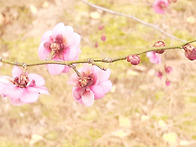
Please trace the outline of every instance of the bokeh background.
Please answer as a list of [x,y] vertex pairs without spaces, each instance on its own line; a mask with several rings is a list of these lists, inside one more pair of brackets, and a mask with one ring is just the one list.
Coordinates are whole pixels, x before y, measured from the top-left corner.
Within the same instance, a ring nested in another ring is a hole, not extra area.
[[[112,73],[110,79],[113,84],[112,90],[103,99],[95,101],[94,105],[90,107],[86,107],[80,104],[76,103],[72,95],[72,87],[67,84],[67,80],[73,72],[56,76],[50,75],[45,66],[29,67],[29,72],[37,73],[45,78],[50,95],[40,95],[38,102],[28,105],[24,105],[20,107],[10,105],[9,101],[5,99],[0,99],[0,146],[3,147],[70,147],[165,147],[169,146],[176,147],[196,147],[196,75],[196,63],[188,60],[184,55],[184,51],[180,50],[171,50],[166,52],[162,55],[163,63],[157,65],[150,63],[146,55],[141,55],[142,63],[137,66],[132,66],[128,63],[123,61],[112,64],[101,64],[101,66],[112,69]],[[79,0],[9,0],[0,0],[0,56],[14,61],[25,62],[32,62],[40,60],[38,57],[38,48],[42,34],[46,31],[53,28],[57,23],[62,22],[66,25],[70,25],[74,27],[75,31],[82,36],[80,59],[86,58],[90,58],[116,57],[128,55],[130,50],[140,48],[146,48],[151,47],[156,41],[161,40],[165,41],[166,46],[170,46],[182,43],[161,34],[157,31],[144,25],[127,18],[113,15],[90,7]],[[196,39],[196,0],[178,0],[176,4],[171,4],[167,10],[165,15],[155,13],[152,7],[153,0],[91,0],[92,3],[120,12],[133,15],[143,20],[154,24],[174,35],[182,39],[190,41]],[[164,70],[164,65],[168,65],[172,66],[173,70],[170,74],[164,76],[162,80],[155,76],[157,70]],[[0,75],[11,75],[12,66],[3,64],[0,64]],[[164,85],[167,78],[172,81],[170,86]],[[100,38],[103,33],[107,38],[104,43]],[[101,25],[105,26],[103,30],[97,29]],[[94,47],[97,41],[99,47]]]

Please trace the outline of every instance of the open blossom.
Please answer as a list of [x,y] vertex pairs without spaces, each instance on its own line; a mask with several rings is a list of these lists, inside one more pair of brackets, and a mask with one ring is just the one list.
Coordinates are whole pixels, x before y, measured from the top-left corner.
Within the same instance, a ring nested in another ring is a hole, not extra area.
[[151,63],[155,63],[156,64],[161,63],[161,59],[160,55],[155,52],[156,51],[149,51],[151,52],[147,52],[146,55],[149,59]]
[[153,6],[153,7],[155,11],[156,12],[162,14],[166,13],[165,12],[165,10],[169,5],[169,4],[167,0],[155,0]]
[[[60,23],[56,25],[53,30],[48,31],[43,34],[39,48],[38,52],[39,56],[42,60],[51,59],[57,61],[66,61],[77,60],[80,52],[80,47],[79,49],[80,43],[80,35],[74,32],[73,28],[70,26],[66,26],[62,23]],[[63,65],[49,64],[48,67],[50,74],[56,75],[61,73],[64,72],[68,72],[70,68],[67,66]]]
[[4,76],[0,76],[0,95],[3,97],[8,97],[13,105],[18,105],[18,106],[23,104],[32,103],[38,100],[39,94],[49,94],[46,87],[45,86],[44,87],[45,83],[44,79],[40,76],[36,74],[30,73],[32,74],[27,74],[27,73],[22,71],[19,67],[14,66],[13,70],[12,71],[12,77]]
[[95,99],[99,99],[101,98],[112,89],[112,84],[110,80],[108,80],[108,79],[110,75],[110,71],[109,69],[105,71],[102,70],[96,66],[89,66],[88,64],[84,64],[83,68],[82,68],[78,71],[81,73],[81,77],[77,76],[76,74],[72,75],[70,79],[69,80],[69,84],[73,85],[74,86],[73,91],[73,95],[77,102],[81,103],[87,106],[88,106],[92,105]]

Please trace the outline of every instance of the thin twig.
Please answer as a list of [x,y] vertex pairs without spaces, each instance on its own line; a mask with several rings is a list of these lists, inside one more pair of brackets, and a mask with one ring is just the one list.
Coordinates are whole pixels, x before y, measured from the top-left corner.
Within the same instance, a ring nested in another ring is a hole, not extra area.
[[[102,69],[97,63],[101,62],[104,63],[111,63],[124,60],[126,59],[127,55],[126,56],[120,57],[114,59],[110,58],[96,59],[92,59],[92,58],[80,60],[72,61],[56,61],[50,60],[41,61],[33,63],[19,62],[15,62],[4,59],[1,56],[0,58],[0,62],[7,64],[19,66],[23,67],[25,64],[25,67],[35,66],[42,65],[51,64],[55,64],[66,65],[70,67],[74,70],[74,64],[81,64],[86,63],[95,65]],[[179,49],[183,49],[183,46],[190,43],[196,42],[196,40],[192,40],[194,41],[190,41],[179,46],[163,47],[155,48],[155,47],[139,49],[131,49],[129,53],[131,55],[138,55],[143,54],[150,51],[162,50]]]
[[144,25],[159,31],[160,32],[165,35],[171,38],[172,39],[177,40],[182,42],[186,42],[186,41],[179,38],[175,36],[174,36],[171,34],[162,29],[157,26],[150,23],[144,21],[138,18],[137,18],[134,16],[122,13],[108,9],[97,5],[91,3],[86,0],[81,0],[81,1],[90,6],[96,9],[98,9],[109,13],[115,15],[117,15],[129,18],[138,22]]

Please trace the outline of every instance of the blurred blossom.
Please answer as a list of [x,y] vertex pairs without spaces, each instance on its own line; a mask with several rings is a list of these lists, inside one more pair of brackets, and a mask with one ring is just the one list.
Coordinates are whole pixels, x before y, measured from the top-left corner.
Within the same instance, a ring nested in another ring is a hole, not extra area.
[[101,37],[102,42],[103,41],[106,41],[106,36],[103,34]]
[[97,41],[94,46],[97,48],[99,45]]
[[157,71],[156,74],[156,76],[160,78],[161,79],[162,79],[163,73],[161,71]]
[[165,66],[165,72],[169,74],[172,70],[172,67],[170,66]]
[[77,76],[76,74],[72,75],[70,79],[69,80],[69,84],[74,86],[73,91],[73,95],[77,102],[78,102],[87,106],[88,106],[92,105],[95,99],[99,99],[101,98],[112,89],[112,84],[110,80],[108,80],[110,75],[110,71],[109,69],[105,71],[102,70],[96,66],[89,66],[88,64],[84,64],[84,66],[78,71],[81,73],[81,77]]
[[165,10],[169,5],[169,4],[167,0],[155,0],[153,4],[153,9],[154,7],[155,12],[162,14],[166,13],[165,12]]
[[161,63],[161,59],[160,55],[155,52],[156,51],[150,51],[152,52],[147,52],[146,55],[149,59],[151,63],[157,64]]
[[27,74],[27,73],[22,71],[19,67],[15,66],[14,67],[12,71],[12,77],[4,76],[0,76],[0,95],[4,97],[8,97],[13,105],[15,105],[19,106],[23,104],[32,103],[38,100],[39,94],[49,94],[46,87],[45,86],[44,87],[45,83],[44,79],[40,76],[36,74]]
[[[80,47],[79,49],[80,43],[80,35],[74,32],[73,28],[70,26],[66,26],[62,23],[60,23],[56,25],[53,30],[48,31],[43,34],[39,48],[38,53],[40,58],[43,60],[49,59],[57,61],[66,61],[77,60],[80,52]],[[64,72],[68,72],[70,68],[68,66],[62,65],[53,64],[49,64],[48,67],[50,74],[56,75],[61,73]]]
[[127,61],[131,63],[132,65],[136,65],[140,63],[140,57],[137,55],[130,55],[128,56],[127,57]]
[[101,24],[98,28],[99,30],[103,30],[104,28],[103,24],[102,26]]
[[170,86],[171,85],[171,81],[167,79],[165,82],[166,86]]

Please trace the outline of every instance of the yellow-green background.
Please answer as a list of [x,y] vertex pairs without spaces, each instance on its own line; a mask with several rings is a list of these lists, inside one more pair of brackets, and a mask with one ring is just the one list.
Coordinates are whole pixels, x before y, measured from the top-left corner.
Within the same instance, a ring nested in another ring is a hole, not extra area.
[[[56,76],[49,75],[45,66],[30,67],[27,71],[39,74],[45,78],[50,95],[40,95],[38,102],[32,104],[19,107],[10,105],[9,101],[5,99],[0,99],[0,147],[25,147],[29,146],[42,147],[156,147],[178,146],[192,147],[196,146],[196,117],[195,113],[196,109],[196,66],[194,61],[192,62],[185,58],[183,51],[166,51],[162,56],[164,64],[174,67],[172,73],[166,76],[173,82],[170,87],[165,86],[165,75],[162,80],[158,79],[155,75],[156,70],[163,70],[163,64],[155,65],[150,63],[145,55],[141,55],[142,61],[141,65],[133,66],[126,62],[118,62],[111,64],[101,64],[101,66],[112,69],[110,80],[113,84],[112,91],[106,95],[103,99],[95,101],[93,106],[89,107],[76,103],[72,95],[72,87],[67,84],[67,80],[73,72]],[[91,58],[116,57],[128,55],[130,49],[134,49],[151,47],[157,40],[165,40],[166,46],[181,43],[165,36],[156,31],[130,19],[114,15],[92,8],[78,0],[30,0],[26,1],[20,0],[0,0],[0,56],[16,61],[23,62],[31,62],[39,60],[37,52],[41,37],[44,32],[53,28],[58,22],[64,22],[64,24],[73,26],[74,30],[82,36],[81,41],[81,50],[80,59],[87,58]],[[174,35],[182,39],[190,41],[196,38],[196,0],[180,0],[176,3],[170,5],[165,15],[156,14],[152,8],[153,0],[92,0],[91,2],[104,7],[124,13],[133,15],[143,20],[154,24]],[[11,75],[12,66],[3,64],[0,64],[0,75]],[[102,34],[106,35],[107,39],[104,43],[100,39]],[[104,25],[105,28],[101,31],[97,29],[99,25]],[[97,49],[94,46],[96,41],[99,45]]]

